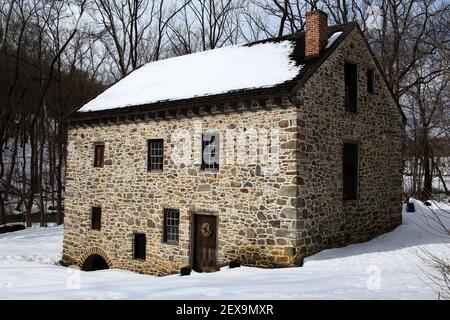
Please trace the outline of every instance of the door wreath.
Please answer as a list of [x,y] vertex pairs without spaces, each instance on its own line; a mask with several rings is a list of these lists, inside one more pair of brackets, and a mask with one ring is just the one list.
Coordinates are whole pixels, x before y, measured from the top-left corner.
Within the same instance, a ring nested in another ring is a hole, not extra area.
[[203,237],[207,238],[211,236],[213,231],[212,228],[210,224],[206,222],[207,223],[203,223],[201,227],[201,230]]

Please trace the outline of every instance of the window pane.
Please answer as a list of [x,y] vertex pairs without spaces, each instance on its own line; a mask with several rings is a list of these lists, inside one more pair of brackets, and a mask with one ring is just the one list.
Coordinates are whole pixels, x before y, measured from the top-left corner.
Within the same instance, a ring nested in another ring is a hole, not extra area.
[[164,242],[178,242],[179,238],[179,212],[178,210],[170,209],[164,209]]
[[163,163],[164,159],[163,154],[164,154],[163,149],[163,140],[161,139],[156,139],[152,140],[148,140],[148,170],[151,171],[162,171],[163,169]]
[[219,170],[219,165],[220,153],[219,155],[220,147],[220,137],[219,133],[212,133],[210,134],[204,134],[202,138],[202,167],[201,165],[202,170]]

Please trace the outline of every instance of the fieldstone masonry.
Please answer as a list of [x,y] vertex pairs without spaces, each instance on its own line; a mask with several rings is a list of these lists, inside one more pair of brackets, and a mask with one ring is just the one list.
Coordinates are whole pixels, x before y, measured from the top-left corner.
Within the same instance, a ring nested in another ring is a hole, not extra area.
[[[286,96],[281,107],[262,108],[249,111],[179,119],[113,124],[69,128],[63,262],[81,266],[90,253],[94,252],[104,257],[110,267],[157,275],[164,275],[179,272],[180,267],[192,264],[191,223],[193,214],[207,214],[218,216],[218,265],[224,265],[236,259],[245,265],[265,267],[294,266],[301,264],[304,257],[320,250],[366,240],[390,230],[401,223],[401,142],[403,127],[400,114],[373,61],[358,31],[355,28],[298,92],[297,97],[301,105],[294,105]],[[221,145],[225,145],[227,128],[279,129],[279,172],[272,175],[260,175],[258,165],[221,163],[218,173],[201,171],[199,164],[175,165],[170,156],[174,147],[170,134],[177,129],[192,131],[195,121],[201,121],[204,132],[221,132]],[[358,200],[342,201],[342,147],[344,141],[358,141],[360,148]],[[352,115],[344,110],[344,60],[358,64],[358,112]],[[178,244],[163,244],[163,208],[171,208],[180,210],[180,231]],[[147,172],[147,139],[164,139],[165,156],[163,172]],[[145,233],[147,238],[146,261],[133,260],[133,233]],[[93,168],[94,143],[100,141],[105,143],[105,167]],[[102,225],[100,231],[90,230],[90,215],[92,206],[102,207]],[[366,71],[369,67],[376,71],[375,94],[371,95],[366,92]]]
[[[358,30],[354,29],[343,42],[297,93],[298,98],[305,103],[298,110],[298,185],[299,189],[297,231],[298,257],[311,254],[323,249],[371,239],[375,236],[391,230],[401,223],[402,149],[403,125],[401,115]],[[344,142],[357,142],[359,146],[359,163],[358,200],[342,200],[343,189],[342,172],[342,151]],[[358,113],[347,113],[344,108],[345,93],[344,68],[345,61],[358,64]],[[375,94],[367,94],[367,72],[370,68],[375,71]]]

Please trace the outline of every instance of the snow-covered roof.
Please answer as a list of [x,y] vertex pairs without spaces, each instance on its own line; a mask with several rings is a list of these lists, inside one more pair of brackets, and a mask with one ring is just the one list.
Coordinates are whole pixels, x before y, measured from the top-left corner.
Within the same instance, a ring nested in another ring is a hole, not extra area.
[[[109,88],[79,109],[71,119],[80,119],[106,114],[102,111],[114,112],[114,114],[137,111],[143,108],[157,108],[162,106],[193,99],[197,100],[212,99],[225,96],[248,94],[258,96],[262,94],[282,93],[289,92],[300,81],[305,81],[332,49],[355,25],[350,23],[329,28],[329,39],[320,57],[315,59],[304,60],[304,32],[299,32],[276,38],[259,41],[249,44],[226,47],[167,59],[148,63],[130,74]],[[93,116],[89,112],[96,112]]]
[[343,32],[341,31],[333,33],[330,37],[329,37],[326,45],[325,48],[326,49],[330,48],[337,39],[341,36]]
[[96,111],[148,104],[161,101],[185,99],[189,98],[223,93],[235,90],[270,87],[292,79],[297,76],[302,66],[297,64],[292,58],[295,42],[287,40],[286,41],[261,43],[250,46],[240,45],[201,52],[149,63],[136,70],[82,107],[78,112]]

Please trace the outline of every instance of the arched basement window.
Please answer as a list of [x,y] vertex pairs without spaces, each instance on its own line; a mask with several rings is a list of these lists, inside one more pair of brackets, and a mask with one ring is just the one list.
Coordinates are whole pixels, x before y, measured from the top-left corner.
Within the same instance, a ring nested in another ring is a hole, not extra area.
[[104,258],[97,254],[93,254],[87,258],[83,264],[82,270],[87,271],[93,271],[100,270],[109,269],[109,267],[107,263],[104,259]]

